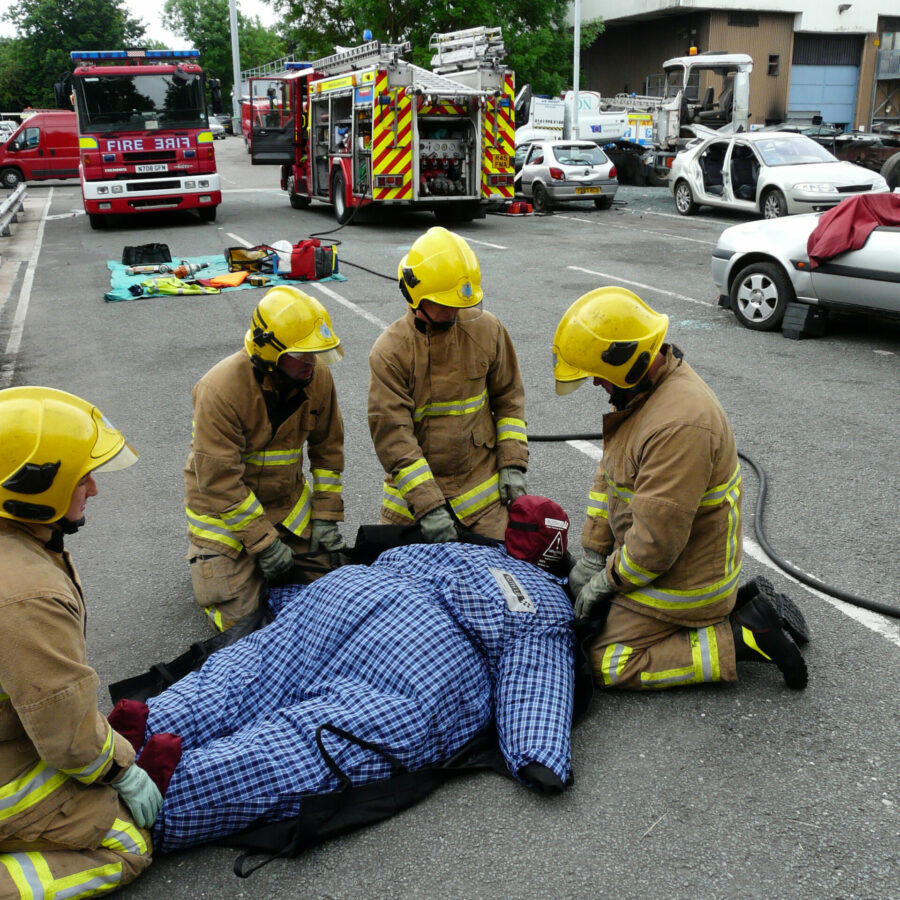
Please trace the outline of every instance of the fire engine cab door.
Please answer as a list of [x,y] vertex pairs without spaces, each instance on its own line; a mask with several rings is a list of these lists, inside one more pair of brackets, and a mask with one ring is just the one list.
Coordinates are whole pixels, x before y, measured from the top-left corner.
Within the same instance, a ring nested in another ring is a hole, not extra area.
[[251,125],[251,160],[253,165],[291,165],[295,159],[295,126],[294,111],[290,102],[290,85],[279,79],[265,78],[270,87],[267,92],[268,108],[261,104],[253,106]]

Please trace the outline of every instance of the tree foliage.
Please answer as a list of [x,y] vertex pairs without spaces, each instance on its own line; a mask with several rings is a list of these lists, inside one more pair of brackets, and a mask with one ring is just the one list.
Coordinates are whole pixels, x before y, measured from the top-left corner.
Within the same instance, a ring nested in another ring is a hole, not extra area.
[[70,51],[111,49],[140,45],[146,31],[142,24],[128,15],[120,0],[18,0],[2,18],[16,27],[17,37],[0,43],[0,110],[17,111],[27,106],[54,107],[53,83],[72,70]]

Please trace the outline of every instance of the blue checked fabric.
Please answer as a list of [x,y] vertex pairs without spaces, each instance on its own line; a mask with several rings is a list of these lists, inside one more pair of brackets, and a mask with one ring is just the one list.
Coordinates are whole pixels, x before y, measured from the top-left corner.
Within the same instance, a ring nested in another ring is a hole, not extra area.
[[[503,549],[454,543],[401,547],[383,554],[372,566],[345,566],[307,586],[275,590],[269,601],[277,617],[271,625],[214,654],[203,666],[149,702],[148,733],[171,732],[182,736],[184,753],[170,784],[153,835],[156,849],[169,851],[231,834],[261,820],[276,821],[299,813],[305,795],[336,790],[338,782],[320,756],[314,737],[317,726],[327,722],[386,749],[411,770],[444,761],[495,718],[502,753],[513,776],[531,761],[541,762],[565,781],[569,775],[573,681],[572,608],[558,580],[535,567],[509,557]],[[379,755],[324,732],[326,749],[354,784],[386,778],[391,768]]]

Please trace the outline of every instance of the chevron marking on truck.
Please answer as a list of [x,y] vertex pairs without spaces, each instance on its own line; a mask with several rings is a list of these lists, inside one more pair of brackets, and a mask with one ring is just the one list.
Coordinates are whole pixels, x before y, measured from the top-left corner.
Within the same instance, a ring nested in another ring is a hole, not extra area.
[[[482,143],[483,147],[481,180],[483,197],[491,199],[512,199],[514,195],[514,185],[492,185],[489,178],[493,174],[507,174],[512,177],[515,149],[514,100],[514,76],[508,72],[504,77],[502,98],[489,97],[482,118]],[[506,105],[501,105],[501,99],[506,100]]]
[[[372,167],[373,188],[372,195],[374,200],[412,199],[412,106],[411,99],[402,88],[389,90],[387,71],[379,71],[376,76],[373,118]],[[402,175],[402,184],[394,186],[376,186],[379,176],[395,176]]]

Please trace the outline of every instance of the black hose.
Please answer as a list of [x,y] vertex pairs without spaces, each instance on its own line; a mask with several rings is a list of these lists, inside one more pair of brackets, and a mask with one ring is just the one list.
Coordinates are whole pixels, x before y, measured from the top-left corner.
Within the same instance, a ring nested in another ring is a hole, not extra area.
[[[780,568],[804,584],[830,596],[855,606],[869,610],[893,618],[900,618],[900,609],[876,601],[870,600],[829,585],[804,572],[780,556],[771,546],[766,537],[763,526],[763,512],[767,491],[767,480],[764,470],[754,459],[747,454],[739,451],[738,456],[752,467],[759,481],[759,491],[754,516],[754,530],[758,543],[769,558]],[[596,434],[528,435],[529,442],[564,442],[576,440],[602,441],[603,435]]]

